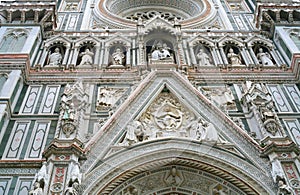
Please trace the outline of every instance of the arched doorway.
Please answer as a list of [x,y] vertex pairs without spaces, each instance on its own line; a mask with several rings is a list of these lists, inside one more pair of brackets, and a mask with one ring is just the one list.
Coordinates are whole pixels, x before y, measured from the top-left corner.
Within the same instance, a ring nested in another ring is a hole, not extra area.
[[118,195],[133,194],[140,195],[193,194],[197,195],[204,194],[222,194],[222,193],[234,195],[251,194],[271,194],[273,190],[271,185],[272,181],[268,178],[265,172],[260,169],[239,156],[224,150],[220,145],[213,144],[194,142],[186,140],[173,138],[151,141],[121,150],[113,154],[109,157],[98,163],[91,172],[86,175],[86,179],[82,185],[82,194],[113,194]]

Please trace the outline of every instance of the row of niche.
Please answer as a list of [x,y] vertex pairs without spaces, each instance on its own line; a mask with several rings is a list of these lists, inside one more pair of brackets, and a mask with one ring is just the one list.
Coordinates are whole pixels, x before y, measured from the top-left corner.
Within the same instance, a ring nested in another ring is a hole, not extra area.
[[[51,44],[47,47],[45,47],[43,51],[40,59],[38,65],[47,68],[71,68],[72,65],[74,69],[75,68],[80,68],[89,69],[98,68],[98,64],[102,64],[102,68],[125,68],[129,67],[131,61],[130,56],[131,56],[129,47],[122,44],[116,44],[111,46],[104,51],[100,46],[93,42],[88,41],[75,48],[72,48],[67,44],[63,42],[58,42]],[[109,53],[109,55],[104,55],[108,57],[102,57],[105,53]],[[69,65],[69,67],[66,66]]]
[[[139,60],[144,59],[149,64],[165,63],[170,64],[176,64],[178,60],[178,50],[173,49],[179,47],[174,45],[171,41],[163,39],[148,40],[142,52],[133,48],[131,43],[119,42],[109,45],[104,45],[90,41],[84,42],[78,46],[73,48],[65,42],[60,41],[49,44],[45,46],[40,59],[37,64],[42,67],[49,68],[66,68],[67,65],[77,68],[94,68],[98,69],[101,64],[100,69],[109,68],[127,68],[132,65],[145,64]],[[248,45],[237,43],[229,39],[226,43],[217,44],[201,40],[193,43],[186,43],[186,60],[188,64],[196,68],[207,67],[219,67],[223,68],[240,67],[256,68],[269,67],[282,67],[285,63],[278,51],[270,42],[259,40]]]

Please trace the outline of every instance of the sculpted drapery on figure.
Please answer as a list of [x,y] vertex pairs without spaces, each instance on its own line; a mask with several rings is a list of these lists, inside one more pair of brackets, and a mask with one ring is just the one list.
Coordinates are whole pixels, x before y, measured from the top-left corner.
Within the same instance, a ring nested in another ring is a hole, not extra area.
[[57,46],[57,48],[55,48],[54,52],[49,55],[49,57],[47,65],[52,66],[59,66],[61,64],[62,60],[62,55],[60,50]]
[[39,182],[37,181],[35,181],[34,185],[32,190],[29,191],[29,195],[44,195],[43,190],[41,187]]
[[212,65],[211,58],[205,51],[202,47],[201,49],[200,47],[199,52],[196,57],[197,57],[199,67],[200,66],[207,66]]
[[84,52],[81,52],[79,56],[81,57],[81,61],[79,65],[92,65],[93,63],[93,58],[94,54],[91,50],[90,52],[90,49],[86,48]]
[[118,47],[117,47],[112,55],[113,63],[112,61],[113,65],[124,65],[125,60],[125,56],[122,49]]
[[156,99],[139,118],[134,119],[133,121],[129,122],[125,129],[125,134],[123,140],[119,141],[121,146],[126,146],[145,141],[150,140],[168,137],[188,138],[199,141],[218,142],[219,140],[219,135],[217,130],[215,126],[200,116],[197,117],[181,104],[174,96],[167,92],[162,92]]
[[241,58],[239,54],[234,53],[234,50],[231,48],[230,48],[227,55],[228,60],[231,65],[241,65],[242,63]]
[[154,60],[163,60],[167,59],[171,57],[170,48],[166,45],[168,44],[161,42],[163,41],[155,41],[152,47],[151,54],[151,58]]
[[264,53],[263,48],[259,48],[259,50],[257,54],[257,57],[259,61],[262,65],[269,66],[274,65],[271,59],[271,55],[267,52],[265,52]]

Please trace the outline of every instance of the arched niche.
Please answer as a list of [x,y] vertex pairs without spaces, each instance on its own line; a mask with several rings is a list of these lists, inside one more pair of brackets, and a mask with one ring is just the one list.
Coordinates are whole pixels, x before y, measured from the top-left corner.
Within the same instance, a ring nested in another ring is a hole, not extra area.
[[109,51],[108,68],[118,67],[123,68],[125,68],[126,64],[126,55],[127,51],[126,47],[122,44],[115,44],[111,46],[110,45]]
[[[103,46],[104,54],[102,64],[103,64],[102,68],[129,68],[131,65],[132,58],[131,47],[131,42],[130,40],[120,36],[115,36],[117,37],[113,37],[106,42],[105,42]],[[119,62],[114,61],[114,57],[115,57],[118,56],[116,60]],[[115,55],[117,51],[118,55]]]
[[62,42],[57,42],[50,45],[47,50],[47,55],[44,63],[44,67],[50,68],[51,67],[60,67],[62,66],[66,51],[66,47],[64,43]]
[[[263,39],[265,38],[258,37],[254,37],[248,40],[247,39],[247,43],[248,49],[253,60],[257,67],[258,65],[259,67],[266,66],[273,66],[273,67],[279,64],[283,64],[280,61],[279,57],[276,52],[275,49],[274,45],[270,41]],[[266,59],[267,60],[262,60],[262,58]]]
[[91,68],[93,67],[95,63],[95,59],[96,47],[95,48],[96,43],[91,41],[86,41],[81,43],[80,43],[78,47],[78,54],[76,64],[79,68],[82,67]]
[[241,48],[237,45],[231,42],[228,42],[223,48],[226,58],[224,58],[228,61],[227,65],[228,64],[231,66],[245,66],[245,61],[243,57]]
[[192,55],[192,60],[195,68],[200,68],[204,66],[212,66],[216,65],[216,61],[214,57],[214,47],[212,43],[203,40],[199,40],[199,41],[193,43],[192,48],[192,52],[191,52],[193,56]]
[[[157,29],[152,31],[147,35],[145,37],[145,47],[144,45],[146,56],[146,60],[148,64],[155,63],[161,63],[176,64],[178,61],[178,52],[177,47],[178,49],[178,44],[176,40],[176,37],[169,32],[167,31]],[[160,52],[162,57],[160,58],[155,59],[154,54],[155,51],[159,51],[160,50],[168,50],[167,55],[162,54],[165,52]]]

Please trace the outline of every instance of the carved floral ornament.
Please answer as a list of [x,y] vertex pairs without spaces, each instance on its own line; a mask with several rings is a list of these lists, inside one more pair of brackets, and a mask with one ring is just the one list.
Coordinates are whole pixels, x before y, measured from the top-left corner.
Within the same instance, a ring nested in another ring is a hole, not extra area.
[[207,121],[202,117],[197,117],[181,104],[172,94],[167,91],[160,94],[156,99],[140,117],[130,122],[125,129],[125,134],[123,138],[120,142],[120,145],[125,146],[131,145],[140,142],[161,138],[167,137],[171,137],[188,138],[201,141],[203,140],[213,142],[221,142],[219,135],[214,125]]

